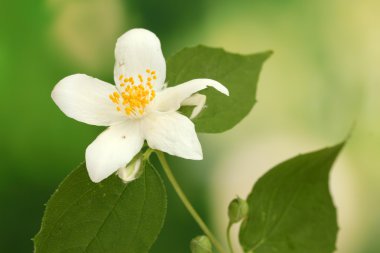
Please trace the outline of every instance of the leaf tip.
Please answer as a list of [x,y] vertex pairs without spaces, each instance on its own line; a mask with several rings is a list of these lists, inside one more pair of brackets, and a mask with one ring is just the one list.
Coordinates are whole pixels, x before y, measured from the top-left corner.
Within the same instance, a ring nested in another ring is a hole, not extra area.
[[274,53],[274,51],[272,50],[267,50],[262,53],[266,55],[267,55],[268,58],[272,56]]

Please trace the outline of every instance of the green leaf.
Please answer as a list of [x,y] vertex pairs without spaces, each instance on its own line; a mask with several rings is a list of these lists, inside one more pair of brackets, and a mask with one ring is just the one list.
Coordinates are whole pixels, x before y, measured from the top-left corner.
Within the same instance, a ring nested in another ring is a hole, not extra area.
[[211,88],[199,92],[207,96],[206,107],[194,120],[197,132],[214,133],[223,132],[233,127],[238,123],[249,113],[256,101],[256,92],[258,79],[264,61],[273,53],[269,51],[261,53],[249,55],[244,55],[229,53],[221,49],[211,48],[203,46],[199,46],[191,48],[186,48],[181,51],[167,60],[167,78],[169,86],[174,86],[196,78],[207,78],[217,80],[228,88],[230,93],[229,97],[222,94]]
[[246,220],[242,223],[239,236],[240,242],[245,252],[251,251],[258,253],[329,253],[334,252],[338,228],[337,223],[336,211],[329,190],[328,180],[330,170],[343,145],[341,144],[333,147],[298,156],[275,167],[258,180],[248,198],[249,214]]
[[147,162],[143,173],[140,178],[128,184],[124,184],[117,176],[113,176],[97,184],[90,181],[85,166],[81,165],[64,180],[48,202],[43,220],[41,229],[35,239],[35,253],[94,253],[99,252],[126,253],[144,253],[148,251],[156,239],[162,227],[165,218],[167,201],[165,188],[159,175],[153,167]]

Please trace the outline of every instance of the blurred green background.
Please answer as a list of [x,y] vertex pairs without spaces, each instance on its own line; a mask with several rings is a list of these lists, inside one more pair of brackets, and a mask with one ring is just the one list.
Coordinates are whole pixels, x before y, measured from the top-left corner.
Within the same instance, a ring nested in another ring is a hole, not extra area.
[[[229,200],[237,194],[245,197],[255,180],[272,166],[294,155],[329,145],[342,140],[355,122],[354,131],[332,174],[331,187],[338,210],[341,231],[338,241],[338,253],[380,253],[380,109],[380,2],[376,0],[321,0],[317,1],[285,0],[222,1],[136,0],[65,0],[25,1],[2,1],[0,5],[0,110],[1,114],[0,149],[1,158],[0,181],[0,252],[32,252],[33,246],[31,239],[38,231],[45,203],[58,184],[84,157],[85,148],[102,129],[78,123],[64,116],[51,100],[50,93],[54,85],[65,76],[76,73],[85,73],[112,83],[114,45],[117,38],[128,29],[142,27],[152,30],[161,38],[164,54],[168,57],[184,47],[200,44],[224,48],[232,52],[249,53],[270,49],[276,52],[264,67],[259,85],[258,102],[251,114],[233,130],[220,135],[201,135],[205,158],[203,162],[193,162],[170,158],[176,175],[196,207],[222,238],[227,221],[225,211]],[[169,198],[168,220],[152,252],[189,252],[188,245],[190,239],[201,233],[173,192],[168,184]]]

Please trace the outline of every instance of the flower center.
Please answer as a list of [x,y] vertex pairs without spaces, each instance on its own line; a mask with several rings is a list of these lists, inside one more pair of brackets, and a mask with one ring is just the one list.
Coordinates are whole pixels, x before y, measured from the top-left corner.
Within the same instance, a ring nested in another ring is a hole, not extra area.
[[[119,85],[121,89],[109,95],[110,100],[116,105],[116,110],[120,112],[124,113],[128,116],[140,116],[144,114],[145,108],[155,97],[155,90],[154,90],[151,82],[157,79],[156,72],[151,70],[147,69],[144,76],[140,74],[138,76],[138,80],[136,80],[132,77],[127,77],[121,74],[119,77],[120,84]],[[137,82],[135,85],[135,81]]]

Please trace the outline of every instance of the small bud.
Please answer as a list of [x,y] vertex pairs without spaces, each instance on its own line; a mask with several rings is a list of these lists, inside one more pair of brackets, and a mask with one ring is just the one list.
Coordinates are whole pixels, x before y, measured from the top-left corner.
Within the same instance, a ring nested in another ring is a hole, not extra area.
[[133,160],[125,167],[121,168],[117,171],[117,175],[122,179],[124,183],[127,183],[132,181],[138,178],[142,173],[142,162],[141,158],[138,158]]
[[191,252],[192,253],[212,253],[212,246],[210,241],[207,236],[201,235],[203,236],[198,236],[193,239],[192,240],[190,244]]
[[247,216],[248,214],[249,207],[246,201],[238,197],[231,201],[231,202],[228,207],[228,215],[231,223],[236,223],[238,222]]

